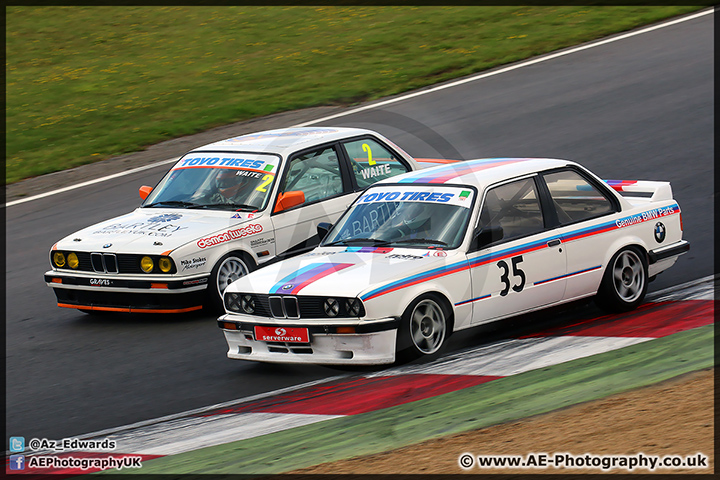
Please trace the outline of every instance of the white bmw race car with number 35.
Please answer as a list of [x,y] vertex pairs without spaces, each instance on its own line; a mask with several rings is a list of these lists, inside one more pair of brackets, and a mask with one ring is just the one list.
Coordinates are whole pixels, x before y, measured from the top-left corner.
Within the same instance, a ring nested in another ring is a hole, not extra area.
[[595,295],[598,305],[614,312],[633,309],[644,299],[649,281],[676,261],[690,246],[682,237],[682,218],[668,182],[642,181],[603,181],[573,161],[550,159],[497,158],[474,160],[409,173],[374,184],[359,197],[334,226],[322,225],[329,231],[315,251],[271,265],[236,281],[224,292],[226,314],[217,319],[228,344],[228,358],[269,362],[333,364],[385,364],[394,362],[398,353],[411,358],[438,354],[452,332],[487,322]]
[[[89,227],[68,236],[54,245],[49,253],[52,269],[44,274],[45,281],[55,292],[59,306],[79,309],[86,312],[105,311],[161,313],[175,313],[196,310],[207,304],[222,310],[222,291],[233,281],[269,261],[308,251],[318,243],[317,223],[335,221],[364,189],[377,181],[420,168],[421,164],[384,137],[369,130],[345,128],[293,128],[262,132],[228,139],[198,148],[181,157],[155,187],[141,187],[142,205],[131,213]],[[423,160],[427,164],[444,162],[439,160]]]

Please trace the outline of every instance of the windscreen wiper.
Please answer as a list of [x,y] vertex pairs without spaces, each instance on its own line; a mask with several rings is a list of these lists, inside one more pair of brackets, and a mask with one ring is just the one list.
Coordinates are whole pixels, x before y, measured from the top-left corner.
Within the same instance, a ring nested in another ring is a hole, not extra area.
[[388,243],[397,244],[407,243],[430,244],[435,244],[444,246],[448,246],[447,243],[439,240],[420,238],[415,239],[407,238],[399,240]]
[[222,203],[216,203],[212,204],[197,204],[187,208],[197,209],[202,208],[219,208],[235,210],[245,210],[254,211],[258,209],[256,206],[244,204]]
[[177,206],[182,207],[189,208],[197,206],[197,204],[191,202],[172,200],[168,201],[160,201],[149,204],[142,207],[145,208],[150,208],[162,206]]

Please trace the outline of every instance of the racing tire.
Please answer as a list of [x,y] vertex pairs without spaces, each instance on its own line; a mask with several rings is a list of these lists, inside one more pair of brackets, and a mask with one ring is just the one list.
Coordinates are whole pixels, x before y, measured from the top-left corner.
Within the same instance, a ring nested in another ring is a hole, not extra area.
[[424,294],[413,301],[407,308],[402,315],[397,338],[396,355],[397,362],[402,363],[419,358],[430,360],[437,358],[441,353],[451,333],[451,313],[446,305],[435,294]]
[[649,281],[648,276],[648,268],[646,256],[641,250],[635,247],[627,247],[617,252],[610,261],[607,267],[594,301],[600,308],[612,312],[626,312],[634,309],[643,301],[647,291]]
[[246,275],[255,269],[255,265],[246,255],[239,253],[231,253],[222,257],[213,268],[207,290],[206,306],[215,313],[224,313],[223,297],[223,293],[227,286],[239,278]]

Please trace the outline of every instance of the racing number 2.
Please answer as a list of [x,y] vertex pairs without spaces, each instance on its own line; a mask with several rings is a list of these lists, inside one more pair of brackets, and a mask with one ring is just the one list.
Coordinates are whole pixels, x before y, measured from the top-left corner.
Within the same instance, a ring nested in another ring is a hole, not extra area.
[[273,175],[265,175],[263,178],[263,183],[256,188],[257,191],[263,192],[267,192],[266,187],[273,181],[274,177]]
[[516,292],[521,292],[524,287],[526,279],[524,271],[518,267],[518,264],[522,262],[523,260],[522,256],[516,256],[511,259],[512,267],[512,275],[520,278],[520,283],[512,286],[509,277],[510,269],[507,263],[504,260],[498,261],[497,266],[503,270],[501,277],[501,281],[506,285],[500,293],[501,296],[506,296],[511,288]]

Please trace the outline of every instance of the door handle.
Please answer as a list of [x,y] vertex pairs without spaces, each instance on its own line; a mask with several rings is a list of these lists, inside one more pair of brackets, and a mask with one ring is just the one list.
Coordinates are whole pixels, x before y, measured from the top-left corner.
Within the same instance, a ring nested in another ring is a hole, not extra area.
[[547,244],[548,247],[553,247],[557,246],[561,244],[561,240],[559,239],[553,239],[555,240],[548,241]]

